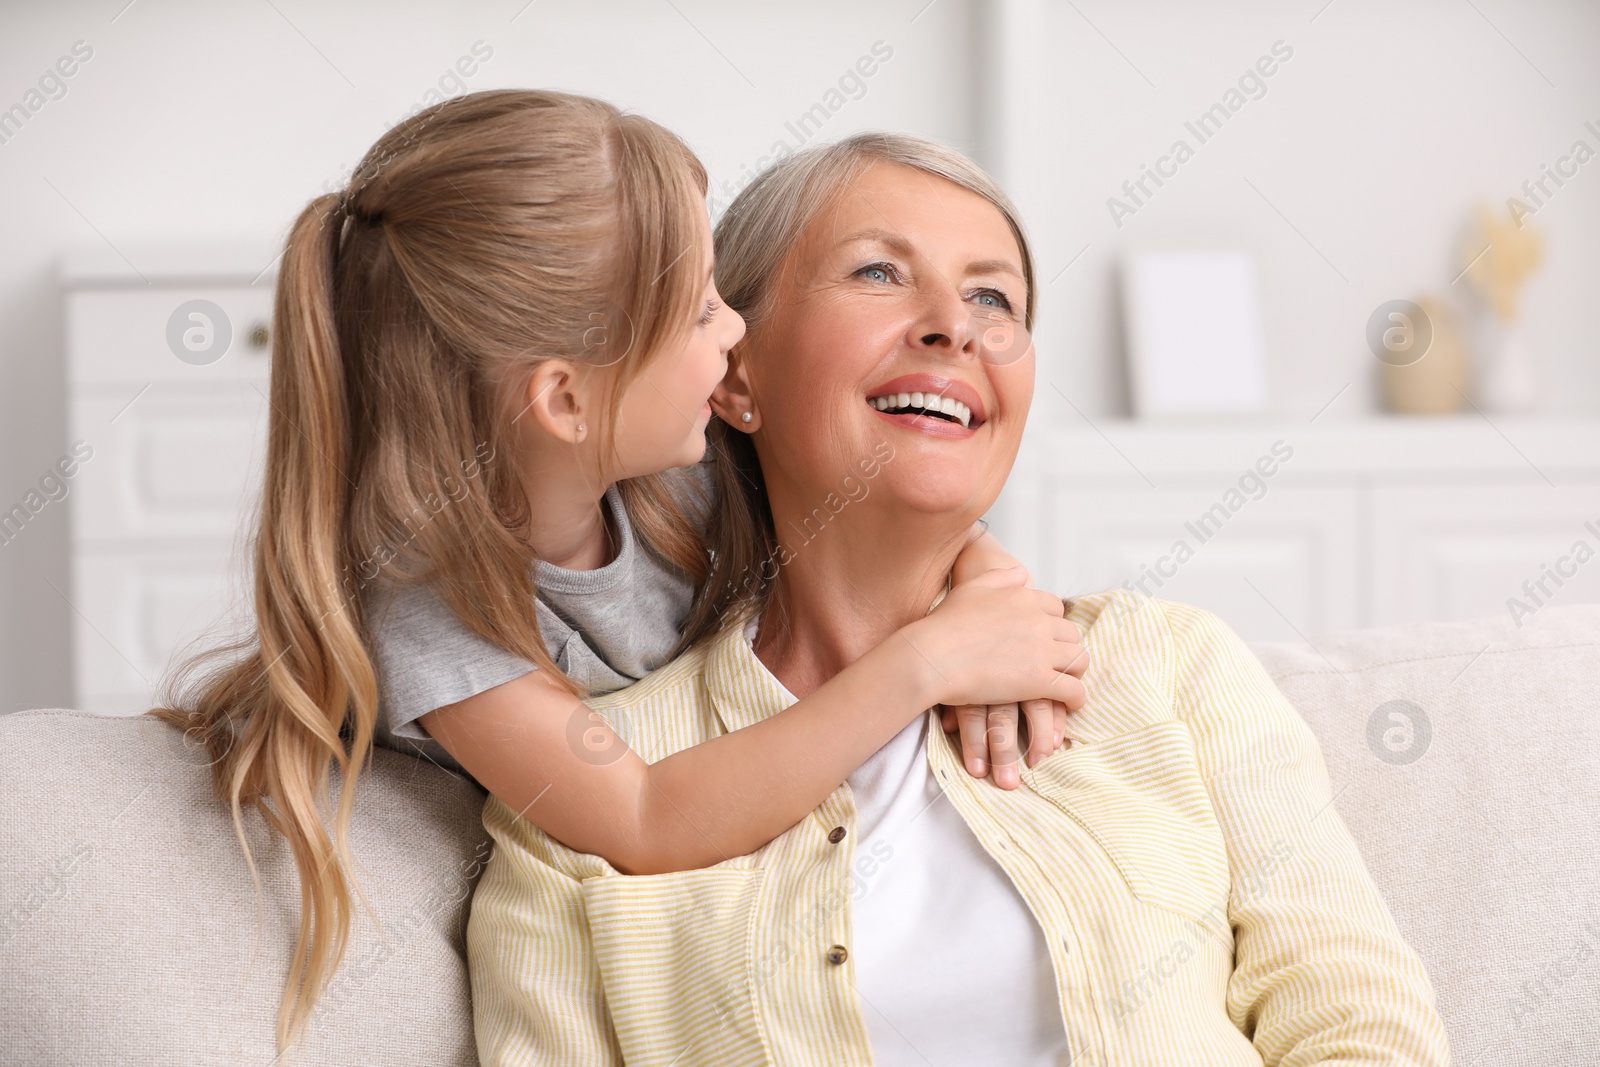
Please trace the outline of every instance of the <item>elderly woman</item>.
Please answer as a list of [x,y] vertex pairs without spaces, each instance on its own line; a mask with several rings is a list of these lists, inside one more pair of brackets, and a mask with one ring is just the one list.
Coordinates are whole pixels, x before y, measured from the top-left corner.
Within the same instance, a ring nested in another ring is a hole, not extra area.
[[[1446,1063],[1446,1040],[1425,970],[1400,936],[1335,809],[1315,739],[1236,635],[1208,611],[1118,590],[1079,597],[1068,612],[1092,654],[1085,707],[1070,719],[1071,745],[1025,770],[1014,792],[967,775],[934,710],[882,749],[804,821],[764,848],[705,869],[632,878],[559,844],[491,797],[483,817],[498,846],[474,898],[468,935],[480,1056],[485,1064],[1195,1064]],[[717,393],[721,626],[679,660],[595,705],[649,761],[772,715],[814,689],[937,599],[966,530],[995,500],[1014,461],[1033,393],[1034,264],[1009,200],[965,157],[908,136],[868,135],[790,156],[760,177],[731,206],[716,233],[718,287],[751,325]]]

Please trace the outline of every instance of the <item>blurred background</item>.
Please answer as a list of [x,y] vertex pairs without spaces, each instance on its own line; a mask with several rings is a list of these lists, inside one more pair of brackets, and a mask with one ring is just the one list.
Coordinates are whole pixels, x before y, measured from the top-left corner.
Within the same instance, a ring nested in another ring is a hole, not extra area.
[[[1044,585],[1066,594],[1123,584],[1218,611],[1249,641],[1305,641],[1341,629],[1502,614],[1534,627],[1545,604],[1600,601],[1600,161],[1600,7],[1580,0],[1305,0],[1295,3],[918,0],[756,6],[712,0],[423,4],[109,1],[4,7],[0,17],[0,190],[8,207],[5,255],[0,258],[0,709],[64,705],[111,711],[139,708],[174,648],[217,620],[239,588],[228,569],[254,489],[275,259],[289,222],[309,198],[340,188],[370,143],[407,113],[449,96],[494,87],[552,87],[600,95],[679,131],[709,167],[713,215],[768,161],[803,145],[875,127],[917,132],[969,151],[1011,191],[1030,230],[1039,266],[1038,383],[1027,443],[993,524]],[[183,324],[204,326],[183,356]]]

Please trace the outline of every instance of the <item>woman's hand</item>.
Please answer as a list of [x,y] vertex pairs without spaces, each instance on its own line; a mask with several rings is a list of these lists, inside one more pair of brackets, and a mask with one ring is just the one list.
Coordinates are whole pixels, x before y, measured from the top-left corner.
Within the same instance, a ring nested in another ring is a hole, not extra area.
[[[1020,783],[1019,758],[1025,758],[1029,768],[1061,747],[1065,739],[1066,713],[1082,708],[1085,697],[1081,685],[1069,700],[1043,699],[991,705],[947,705],[941,708],[942,723],[947,733],[959,732],[963,761],[970,774],[983,778],[992,766],[997,787],[1014,790]],[[952,582],[959,585],[989,570],[1021,566],[982,525],[975,525],[972,537],[952,567]],[[1090,659],[1085,648],[1066,672],[1081,680]],[[1019,755],[1019,725],[1027,723],[1026,756]],[[1032,587],[1031,576],[1025,584]]]

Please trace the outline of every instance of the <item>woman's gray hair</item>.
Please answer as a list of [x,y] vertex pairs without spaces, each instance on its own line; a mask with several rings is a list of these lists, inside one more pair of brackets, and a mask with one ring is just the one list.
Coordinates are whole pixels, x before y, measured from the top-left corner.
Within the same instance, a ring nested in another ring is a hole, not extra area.
[[776,279],[786,257],[811,221],[831,204],[842,191],[875,163],[893,163],[934,175],[982,197],[998,208],[1017,240],[1026,286],[1025,324],[1031,331],[1035,309],[1035,273],[1031,250],[1016,209],[997,183],[972,160],[950,147],[920,137],[892,132],[865,132],[831,144],[808,147],[777,162],[751,182],[729,206],[715,227],[716,281],[724,301],[743,316],[753,334],[769,309]]

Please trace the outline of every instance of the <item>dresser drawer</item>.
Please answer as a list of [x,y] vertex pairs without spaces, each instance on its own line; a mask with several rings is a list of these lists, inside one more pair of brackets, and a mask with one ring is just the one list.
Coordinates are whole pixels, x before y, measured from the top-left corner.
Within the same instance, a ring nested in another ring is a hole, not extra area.
[[268,401],[253,383],[214,383],[206,388],[151,385],[131,403],[121,390],[82,389],[70,400],[72,437],[93,447],[93,457],[83,464],[73,484],[72,525],[74,540],[85,545],[149,539],[165,542],[235,537],[259,494],[264,460]]
[[1275,486],[1258,499],[1233,498],[1237,511],[1222,503],[1227,483],[1204,485],[1197,478],[1194,488],[1131,489],[1070,486],[1046,493],[1041,508],[1043,550],[1035,565],[1036,584],[1063,595],[1075,595],[1133,582],[1137,589],[1157,598],[1192,604],[1215,612],[1247,641],[1297,640],[1300,634],[1352,628],[1359,622],[1360,491],[1350,486]]
[[251,621],[248,570],[244,557],[232,557],[229,544],[220,541],[183,551],[78,550],[74,560],[72,588],[76,700],[85,710],[111,712],[142,710],[154,699],[154,690],[174,657],[219,644],[222,633]]
[[[128,395],[146,383],[266,382],[273,294],[271,284],[258,286],[178,287],[74,290],[66,293],[66,344],[70,386],[123,384],[133,386]],[[216,310],[190,304],[204,300]]]
[[1600,479],[1563,476],[1555,489],[1547,485],[1476,485],[1379,487],[1373,499],[1373,551],[1376,596],[1372,624],[1383,626],[1433,621],[1456,622],[1492,616],[1526,625],[1544,604],[1600,603],[1600,495]]

